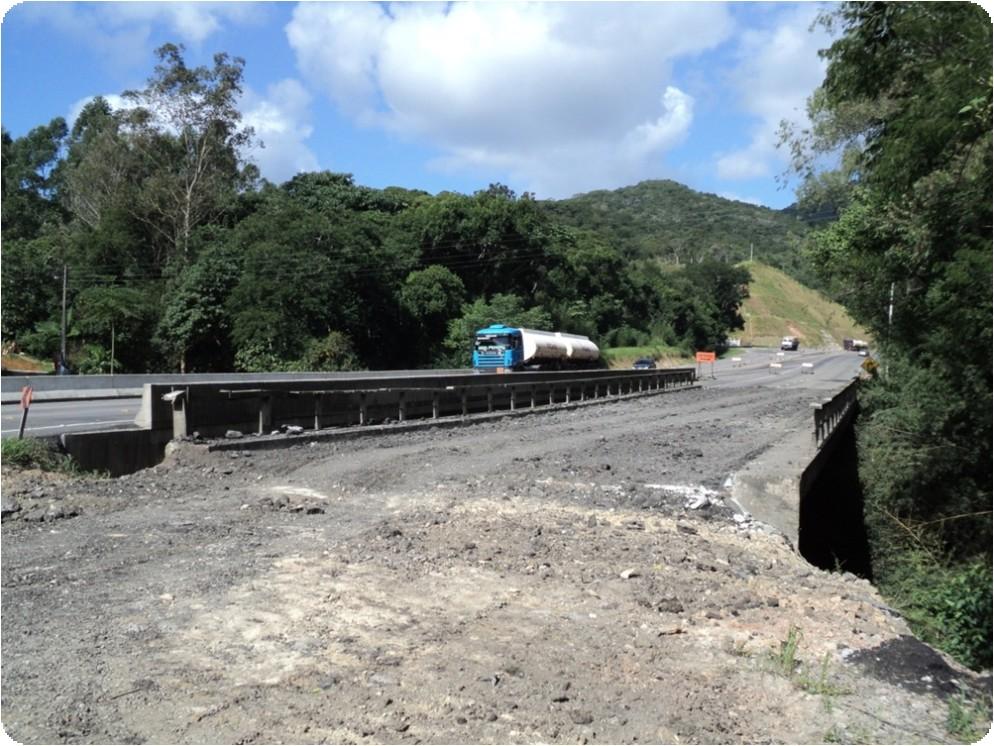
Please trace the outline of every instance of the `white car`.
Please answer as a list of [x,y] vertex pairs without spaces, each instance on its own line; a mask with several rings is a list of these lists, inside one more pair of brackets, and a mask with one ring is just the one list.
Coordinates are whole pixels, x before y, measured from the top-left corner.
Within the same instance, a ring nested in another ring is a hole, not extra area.
[[790,336],[786,336],[782,338],[780,350],[788,350],[795,351],[798,349],[799,341],[797,337]]

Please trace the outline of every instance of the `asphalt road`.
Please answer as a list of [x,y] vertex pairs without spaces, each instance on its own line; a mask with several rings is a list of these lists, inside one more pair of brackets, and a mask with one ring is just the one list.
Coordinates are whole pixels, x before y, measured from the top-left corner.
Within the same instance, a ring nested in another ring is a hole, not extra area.
[[[781,355],[774,349],[751,348],[735,351],[712,366],[704,363],[699,369],[702,384],[707,387],[746,387],[801,388],[836,392],[857,374],[862,358],[853,353],[808,351],[785,352]],[[126,399],[82,400],[58,402],[36,402],[31,406],[25,431],[25,435],[40,436],[57,435],[64,432],[132,428],[139,408],[140,398]],[[17,404],[4,404],[2,408],[2,438],[16,436],[22,412]],[[780,363],[783,367],[771,369],[770,362]],[[801,363],[810,363],[812,367],[805,370]]]
[[[137,398],[122,399],[81,400],[58,402],[35,402],[30,408],[24,434],[41,437],[60,434],[64,432],[82,432],[92,430],[135,428],[134,419],[137,414],[141,400]],[[16,437],[21,419],[21,410],[18,404],[3,404],[2,409],[2,438]]]

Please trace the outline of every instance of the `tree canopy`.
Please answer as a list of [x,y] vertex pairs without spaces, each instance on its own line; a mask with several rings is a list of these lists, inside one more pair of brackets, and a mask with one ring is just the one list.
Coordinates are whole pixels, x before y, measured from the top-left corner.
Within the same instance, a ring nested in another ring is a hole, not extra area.
[[[974,666],[991,664],[991,463],[992,61],[991,21],[979,6],[963,3],[846,3],[821,19],[840,33],[823,55],[829,63],[824,83],[809,99],[812,128],[786,134],[796,169],[806,178],[803,198],[831,203],[839,219],[812,237],[811,260],[835,295],[880,343],[883,363],[878,378],[864,390],[858,436],[875,578],[904,608],[922,635]],[[827,154],[838,154],[838,170],[819,174],[814,166]]]
[[116,338],[116,369],[208,371],[466,366],[470,359],[470,337],[475,328],[499,321],[590,335],[600,345],[650,343],[719,349],[736,323],[743,273],[727,264],[694,265],[708,250],[672,271],[630,254],[623,241],[567,220],[532,197],[494,183],[470,195],[360,186],[349,173],[299,173],[280,186],[260,180],[245,154],[254,134],[243,126],[237,107],[245,61],[217,53],[211,66],[189,67],[182,46],[167,44],[156,50],[157,63],[144,89],[124,92],[120,109],[99,97],[86,104],[70,129],[58,118],[16,139],[3,132],[3,333],[30,352],[50,357],[58,340],[63,266],[68,269],[69,358],[79,370],[99,371],[109,364],[111,337]]

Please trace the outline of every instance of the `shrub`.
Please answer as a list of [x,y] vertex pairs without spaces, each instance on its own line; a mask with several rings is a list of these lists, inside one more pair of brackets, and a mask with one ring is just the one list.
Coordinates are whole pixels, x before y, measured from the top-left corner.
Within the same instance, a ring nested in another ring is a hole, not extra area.
[[48,471],[52,470],[67,469],[70,463],[69,457],[60,453],[53,442],[32,438],[18,439],[11,438],[0,441],[0,456],[4,465],[25,468],[37,468]]

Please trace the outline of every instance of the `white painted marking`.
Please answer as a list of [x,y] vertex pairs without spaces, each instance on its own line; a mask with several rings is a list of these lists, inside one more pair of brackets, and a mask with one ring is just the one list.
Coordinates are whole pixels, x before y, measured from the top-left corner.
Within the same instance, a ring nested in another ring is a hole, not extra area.
[[[126,420],[104,421],[93,422],[65,423],[56,425],[33,427],[26,427],[25,432],[52,429],[75,427],[89,427],[101,425],[134,423],[133,419]],[[18,428],[3,430],[0,434],[14,433],[18,432]]]

